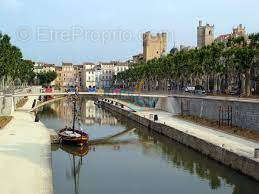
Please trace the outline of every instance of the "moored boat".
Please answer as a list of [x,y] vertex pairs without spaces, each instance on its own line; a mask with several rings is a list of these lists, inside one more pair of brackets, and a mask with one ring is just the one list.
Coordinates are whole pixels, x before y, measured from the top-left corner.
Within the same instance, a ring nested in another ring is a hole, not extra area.
[[[59,130],[58,133],[59,136],[62,144],[69,144],[78,146],[82,146],[87,144],[89,139],[89,137],[88,133],[82,130],[75,129],[75,123],[78,117],[77,115],[76,102],[78,99],[76,95],[73,99],[74,108],[73,109],[74,116],[73,119],[73,127],[67,127],[67,126],[64,128]],[[79,123],[80,125],[80,122]]]
[[71,128],[65,128],[60,130],[59,130],[58,134],[61,139],[61,143],[69,144],[73,145],[77,145],[81,146],[87,144],[88,140],[89,140],[89,136],[86,132],[79,130],[74,130]]

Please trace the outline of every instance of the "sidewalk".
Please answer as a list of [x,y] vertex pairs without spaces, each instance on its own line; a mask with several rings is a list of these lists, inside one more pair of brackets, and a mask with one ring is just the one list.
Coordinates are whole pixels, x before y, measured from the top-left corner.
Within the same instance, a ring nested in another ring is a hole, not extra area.
[[51,162],[51,149],[50,136],[48,131],[42,123],[34,123],[34,116],[29,111],[31,108],[33,101],[36,97],[29,97],[27,103],[21,108],[14,112],[12,121],[4,128],[0,132],[0,181],[0,194],[52,194],[53,192]]
[[[246,139],[229,134],[207,127],[203,126],[190,122],[182,120],[177,118],[172,114],[164,111],[151,108],[145,108],[134,105],[134,107],[130,106],[137,111],[133,113],[142,117],[149,118],[150,114],[158,115],[158,123],[161,123],[188,134],[213,144],[224,148],[225,149],[240,155],[259,161],[258,159],[254,159],[254,152],[256,148],[259,148],[259,142],[250,141]],[[112,99],[113,101],[117,101],[125,105],[125,106],[129,106],[129,103],[118,100]]]

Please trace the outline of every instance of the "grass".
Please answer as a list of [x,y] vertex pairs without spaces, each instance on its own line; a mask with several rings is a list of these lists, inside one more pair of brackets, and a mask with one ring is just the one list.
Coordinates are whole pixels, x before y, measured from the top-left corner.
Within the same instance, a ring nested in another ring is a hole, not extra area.
[[12,119],[12,117],[10,116],[0,116],[0,129],[1,129],[7,125]]
[[20,108],[24,106],[28,100],[28,97],[26,97],[22,98],[16,105],[16,108]]
[[256,141],[259,141],[259,132],[252,130],[247,129],[245,128],[241,128],[236,126],[230,127],[232,126],[223,125],[225,126],[219,126],[217,121],[213,120],[206,119],[195,116],[179,115],[178,114],[177,118],[187,121],[192,121],[190,122],[196,123],[203,126],[209,127],[213,129],[217,130],[231,134],[242,137],[243,138]]

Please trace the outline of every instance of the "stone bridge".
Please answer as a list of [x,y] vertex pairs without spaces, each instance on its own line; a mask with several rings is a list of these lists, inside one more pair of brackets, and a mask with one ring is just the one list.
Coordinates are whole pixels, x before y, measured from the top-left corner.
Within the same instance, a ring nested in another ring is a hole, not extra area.
[[[41,93],[41,87],[32,87],[34,88],[29,88],[25,89],[25,92],[23,92],[12,94],[0,95],[0,115],[7,116],[11,115],[15,111],[17,102],[22,98],[25,97],[35,96],[33,97],[40,96],[55,96],[57,97],[62,96],[66,96],[75,95],[75,92],[61,92],[45,93]],[[169,96],[167,95],[147,94],[131,93],[121,92],[117,93],[117,92],[112,93],[104,92],[79,92],[77,93],[81,96],[98,97],[103,97],[103,98],[107,97],[118,98],[130,98],[134,99],[139,98],[154,98],[152,99],[166,98]],[[31,92],[27,91],[31,90]]]

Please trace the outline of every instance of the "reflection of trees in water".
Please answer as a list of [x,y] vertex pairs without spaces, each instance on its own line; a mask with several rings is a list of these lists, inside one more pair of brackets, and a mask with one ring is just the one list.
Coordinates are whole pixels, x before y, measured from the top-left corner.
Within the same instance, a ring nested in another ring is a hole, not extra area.
[[[150,132],[146,129],[140,129],[135,131],[135,132],[140,138],[142,142],[153,140],[156,144],[156,154],[162,154],[165,159],[172,162],[177,168],[182,168],[187,171],[191,174],[195,174],[202,179],[209,180],[209,183],[212,190],[219,189],[222,185],[223,180],[229,185],[233,186],[233,194],[254,193],[259,193],[259,187],[256,182],[247,177],[242,175],[235,171],[215,161],[214,161],[190,148],[189,148],[160,135]],[[154,150],[154,145],[151,149],[150,145],[149,147],[145,147],[145,149],[150,149]]]

